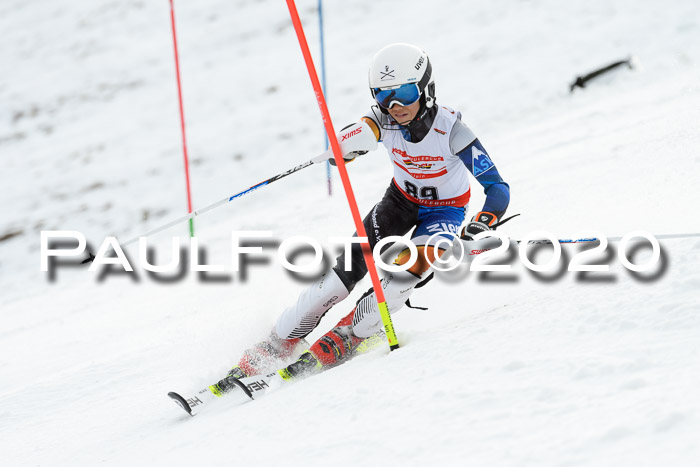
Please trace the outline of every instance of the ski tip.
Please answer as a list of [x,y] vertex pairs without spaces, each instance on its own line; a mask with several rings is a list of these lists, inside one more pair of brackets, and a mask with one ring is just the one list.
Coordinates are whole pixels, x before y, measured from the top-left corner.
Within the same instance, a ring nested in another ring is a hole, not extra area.
[[195,416],[192,414],[192,410],[191,408],[185,399],[180,395],[174,392],[170,392],[169,391],[168,396],[169,397],[173,400],[191,416]]
[[238,379],[234,378],[231,378],[231,382],[241,389],[252,401],[254,398],[252,392],[248,387],[246,387],[248,386]]

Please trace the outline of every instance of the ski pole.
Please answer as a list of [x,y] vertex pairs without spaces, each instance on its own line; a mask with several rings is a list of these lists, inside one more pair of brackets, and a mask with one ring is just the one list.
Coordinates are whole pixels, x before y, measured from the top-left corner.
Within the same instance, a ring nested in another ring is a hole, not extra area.
[[[501,242],[497,237],[490,237],[477,240],[468,240],[464,238],[460,240],[470,248],[469,256],[480,254],[497,246],[500,246]],[[600,242],[602,239],[595,237],[587,237],[589,238],[569,239],[556,239],[559,244],[574,244],[593,243]],[[666,234],[654,235],[654,238],[661,240],[667,239],[686,238],[693,238],[700,237],[700,233],[687,233],[683,234]],[[546,244],[552,244],[551,239],[534,239],[528,241],[527,245]],[[610,242],[620,241],[624,237],[610,237],[606,239]],[[521,240],[510,239],[510,243],[517,245],[523,242]]]
[[138,241],[140,237],[147,237],[160,232],[180,223],[212,210],[217,207],[232,201],[262,187],[270,184],[285,177],[312,165],[321,162],[326,161],[330,155],[330,151],[326,151],[321,154],[306,162],[274,176],[236,194],[227,197],[210,205],[194,211],[186,215],[129,240],[120,244],[122,247],[134,243]]
[[[659,239],[666,239],[685,238],[700,237],[700,233],[688,233],[686,234],[669,234],[653,235],[654,238]],[[594,237],[589,238],[571,239],[558,239],[558,243],[563,244],[586,243],[592,243],[599,242],[601,239]],[[532,240],[528,241],[528,244],[552,244],[551,240],[545,239],[540,240]],[[608,241],[619,241],[624,237],[608,237]],[[521,240],[513,240],[518,243],[521,243]]]

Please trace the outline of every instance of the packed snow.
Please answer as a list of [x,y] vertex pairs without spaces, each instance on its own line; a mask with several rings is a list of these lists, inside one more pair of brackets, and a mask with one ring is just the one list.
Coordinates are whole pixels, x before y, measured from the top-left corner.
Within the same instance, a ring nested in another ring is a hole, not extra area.
[[[150,276],[139,266],[137,245],[125,248],[137,272],[101,275],[78,265],[58,267],[53,278],[40,270],[40,231],[82,231],[95,250],[108,235],[126,241],[187,213],[169,2],[6,0],[1,4],[0,157],[2,176],[0,238],[0,449],[3,465],[191,465],[228,463],[266,465],[404,465],[697,466],[700,450],[700,237],[663,239],[661,261],[650,272],[634,274],[620,264],[615,241],[597,261],[611,266],[609,272],[566,272],[566,262],[581,248],[564,244],[560,271],[533,275],[514,254],[510,273],[446,272],[413,295],[412,302],[429,310],[405,309],[393,316],[401,348],[391,353],[386,346],[312,378],[283,387],[250,404],[232,396],[192,418],[166,397],[167,391],[193,392],[222,378],[246,348],[265,337],[276,317],[306,285],[279,266],[268,248],[269,264],[251,264],[245,279],[228,270],[203,279],[192,271],[168,282]],[[368,63],[375,51],[392,42],[411,42],[427,50],[433,64],[438,103],[456,108],[483,143],[511,188],[510,214],[522,214],[500,230],[516,240],[543,229],[558,238],[617,237],[640,230],[656,234],[700,234],[697,208],[700,204],[700,4],[694,0],[668,2],[623,0],[474,2],[359,1],[323,3],[328,101],[336,129],[357,120],[373,104],[366,84]],[[284,1],[175,1],[194,207],[204,207],[310,159],[326,149],[321,118]],[[333,174],[333,195],[328,197],[325,166],[320,163],[196,218],[195,230],[209,264],[229,265],[232,231],[270,230],[278,240],[306,234],[320,241],[332,262],[337,247],[328,240],[355,231],[337,173]],[[347,166],[362,214],[368,212],[389,184],[392,170],[383,147]],[[296,2],[319,70],[320,54],[317,1]],[[169,259],[173,235],[186,242],[189,228],[185,222],[149,239],[160,263]],[[326,316],[309,341],[328,331],[370,285],[368,278]],[[614,70],[570,94],[569,85],[580,75],[630,56],[636,66]],[[473,180],[472,214],[480,209],[484,194]],[[650,248],[629,249],[632,262],[648,261]],[[550,248],[529,257],[541,264],[551,257]]]

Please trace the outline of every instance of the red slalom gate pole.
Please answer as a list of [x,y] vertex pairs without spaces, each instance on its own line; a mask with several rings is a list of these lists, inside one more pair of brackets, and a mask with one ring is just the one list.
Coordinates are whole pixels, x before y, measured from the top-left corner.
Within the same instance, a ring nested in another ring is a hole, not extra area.
[[[363,224],[342,155],[337,137],[333,127],[331,119],[322,89],[295,4],[294,0],[287,0],[287,4],[296,33],[323,119],[325,127],[334,157],[358,234],[361,237],[368,238]],[[362,244],[364,258],[369,271],[380,313],[391,351],[397,349],[399,345],[385,298],[378,275],[376,265],[373,259],[372,253],[367,242]]]
[[[184,109],[182,96],[178,49],[175,22],[174,5],[173,0],[170,0],[170,9],[174,51],[177,83],[181,128],[186,184],[188,213],[192,213],[192,205],[188,157],[184,113]],[[190,236],[194,237],[194,229],[193,220],[191,217],[189,221]]]

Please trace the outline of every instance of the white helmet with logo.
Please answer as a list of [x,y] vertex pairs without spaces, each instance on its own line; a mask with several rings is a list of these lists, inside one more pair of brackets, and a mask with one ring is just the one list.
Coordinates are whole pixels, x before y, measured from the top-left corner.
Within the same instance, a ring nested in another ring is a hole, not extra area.
[[432,67],[427,54],[418,47],[404,43],[395,43],[382,48],[373,58],[369,70],[369,85],[372,95],[384,112],[394,104],[409,105],[421,99],[426,108],[431,108],[435,101],[434,81],[432,79]]

